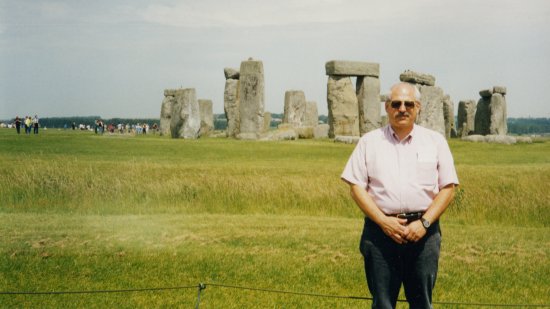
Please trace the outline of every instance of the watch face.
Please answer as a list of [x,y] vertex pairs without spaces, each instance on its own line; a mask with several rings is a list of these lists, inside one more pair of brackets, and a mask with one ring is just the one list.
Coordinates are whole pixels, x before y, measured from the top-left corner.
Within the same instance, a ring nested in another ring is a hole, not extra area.
[[423,225],[425,228],[429,228],[430,226],[430,222],[423,218],[421,220]]

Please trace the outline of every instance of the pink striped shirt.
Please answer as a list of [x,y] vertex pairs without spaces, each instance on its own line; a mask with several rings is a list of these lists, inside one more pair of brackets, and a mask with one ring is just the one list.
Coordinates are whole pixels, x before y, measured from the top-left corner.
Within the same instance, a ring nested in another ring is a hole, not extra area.
[[440,133],[415,125],[410,134],[400,142],[389,124],[382,128],[366,133],[360,140],[348,161],[341,176],[342,179],[348,182],[365,188],[380,209],[387,214],[424,211],[428,208],[440,189],[450,184],[459,184],[451,152],[445,139]]

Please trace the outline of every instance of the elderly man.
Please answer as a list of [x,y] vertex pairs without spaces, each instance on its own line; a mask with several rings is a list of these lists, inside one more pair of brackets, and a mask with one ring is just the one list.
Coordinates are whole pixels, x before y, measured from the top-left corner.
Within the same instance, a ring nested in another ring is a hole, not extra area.
[[415,124],[416,117],[421,107],[419,91],[415,86],[407,83],[400,83],[392,86],[390,97],[385,104],[389,125],[367,133],[360,140],[347,163],[341,177],[350,186],[352,198],[366,216],[360,245],[360,249],[363,256],[368,287],[373,297],[372,308],[395,308],[401,284],[403,284],[407,300],[412,308],[431,308],[432,294],[437,274],[441,235],[438,220],[454,196],[454,188],[458,181],[451,152],[445,139],[441,134]]

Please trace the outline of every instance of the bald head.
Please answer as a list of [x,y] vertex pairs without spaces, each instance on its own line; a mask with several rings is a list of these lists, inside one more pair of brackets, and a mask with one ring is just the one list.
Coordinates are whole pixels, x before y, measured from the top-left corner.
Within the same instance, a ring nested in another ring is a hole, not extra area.
[[420,93],[418,89],[413,85],[405,82],[401,82],[392,86],[390,92],[389,101],[396,100],[405,101],[410,100],[408,101],[413,101],[420,102]]

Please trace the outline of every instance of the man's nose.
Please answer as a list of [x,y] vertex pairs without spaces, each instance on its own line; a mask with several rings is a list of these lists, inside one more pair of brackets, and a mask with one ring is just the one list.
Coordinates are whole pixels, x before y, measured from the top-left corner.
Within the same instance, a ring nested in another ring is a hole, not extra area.
[[405,112],[406,110],[406,108],[404,102],[401,102],[401,103],[398,110],[401,112]]

